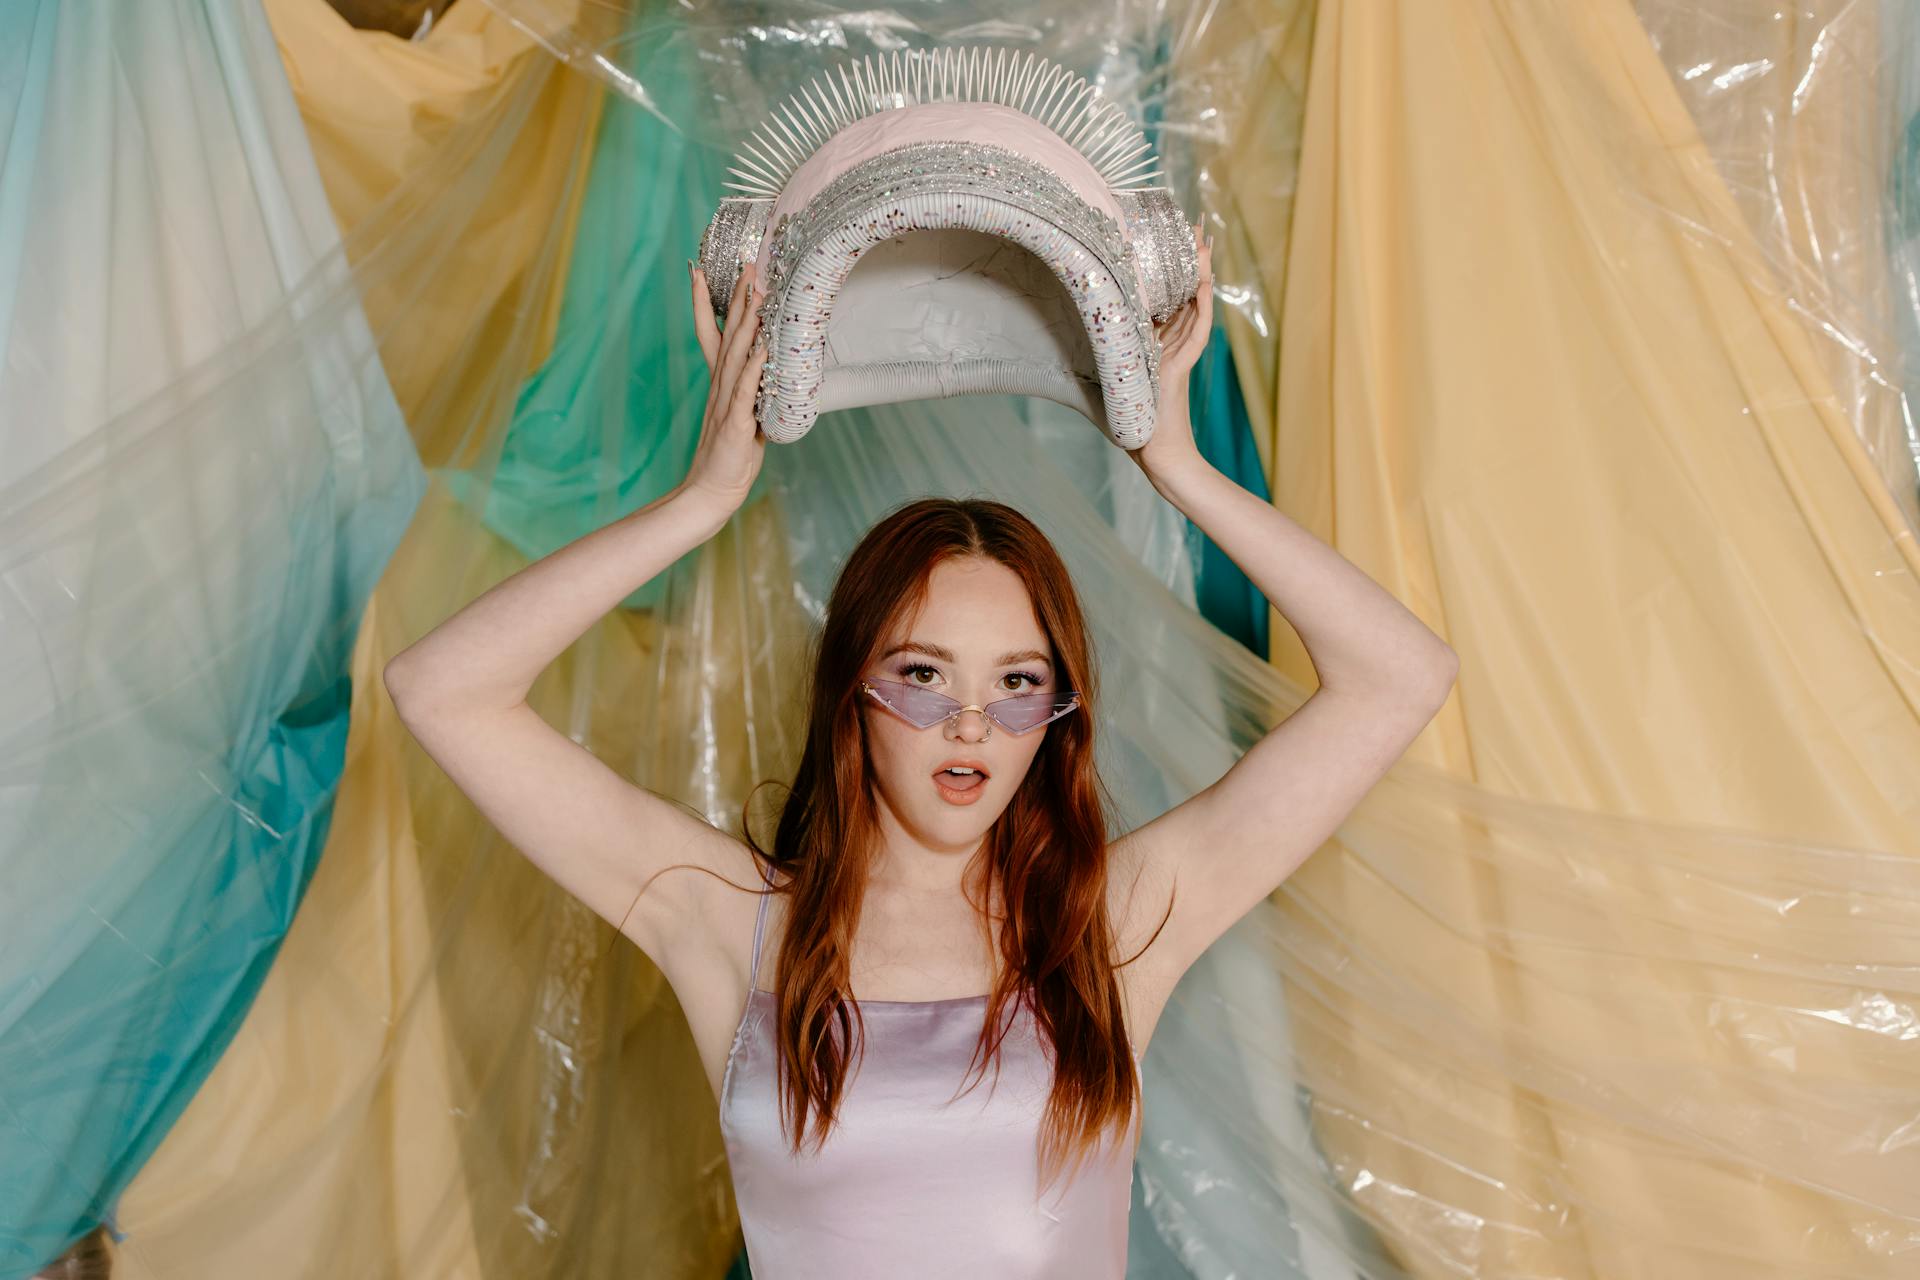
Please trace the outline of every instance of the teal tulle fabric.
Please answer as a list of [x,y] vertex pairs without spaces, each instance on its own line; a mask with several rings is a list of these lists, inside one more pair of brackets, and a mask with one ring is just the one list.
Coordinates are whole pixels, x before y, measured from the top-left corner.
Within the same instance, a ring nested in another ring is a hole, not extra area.
[[26,1277],[112,1213],[115,1198],[166,1134],[237,1029],[302,898],[327,834],[348,730],[348,661],[364,603],[423,493],[425,478],[349,287],[338,237],[275,43],[257,6],[241,0],[155,0],[127,6],[27,0],[0,7],[0,666],[0,1230],[0,1278]]
[[[695,335],[687,263],[721,194],[727,156],[690,138],[672,122],[689,118],[692,105],[686,66],[664,59],[653,90],[661,115],[621,98],[610,97],[596,140],[592,168],[575,238],[559,330],[549,357],[522,390],[496,460],[443,472],[450,490],[523,555],[535,560],[667,493],[683,478],[698,442],[708,376]],[[627,608],[658,605],[667,575],[661,575],[628,597]]]
[[[1271,500],[1231,353],[1223,333],[1216,329],[1206,350],[1190,376],[1191,418],[1197,446],[1212,465],[1263,501]],[[1189,521],[1189,543],[1194,545],[1198,611],[1223,632],[1263,659],[1269,657],[1269,607],[1266,599],[1224,552]]]

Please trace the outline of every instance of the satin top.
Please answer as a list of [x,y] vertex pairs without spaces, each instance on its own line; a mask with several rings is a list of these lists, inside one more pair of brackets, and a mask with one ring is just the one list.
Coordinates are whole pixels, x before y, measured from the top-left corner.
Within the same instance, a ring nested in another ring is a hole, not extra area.
[[[812,1131],[796,1159],[780,1126],[775,1080],[774,994],[754,987],[749,993],[724,1071],[719,1116],[754,1280],[895,1280],[899,1277],[1016,1280],[1122,1280],[1125,1270],[1138,1107],[1121,1144],[1108,1137],[1069,1181],[1058,1175],[1043,1197],[1039,1190],[1038,1139],[1052,1077],[1051,1055],[1026,998],[1010,1002],[999,1072],[967,1073],[985,1017],[987,994],[930,1001],[861,1001],[865,1052],[851,1061],[834,1128],[816,1154]],[[757,977],[769,893],[761,897],[750,973]]]

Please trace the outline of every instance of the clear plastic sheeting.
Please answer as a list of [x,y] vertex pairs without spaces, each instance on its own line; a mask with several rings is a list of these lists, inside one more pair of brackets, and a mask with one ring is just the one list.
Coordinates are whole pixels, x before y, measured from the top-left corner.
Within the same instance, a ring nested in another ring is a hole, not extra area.
[[1741,210],[1775,281],[1807,323],[1839,414],[1859,432],[1912,529],[1920,534],[1920,427],[1911,406],[1920,389],[1920,88],[1920,11],[1905,0],[1814,0],[1761,4],[1745,0],[1636,0],[1635,7],[1655,51],[1668,70],[1728,193]]
[[[432,483],[374,590],[345,670],[351,716],[323,853],[244,1023],[117,1202],[116,1275],[272,1275],[307,1257],[342,1275],[720,1276],[740,1245],[709,1085],[681,1008],[652,964],[507,847],[397,724],[378,673],[391,656],[501,576],[665,491],[685,471],[705,388],[684,266],[756,113],[845,57],[938,38],[1028,46],[1098,81],[1149,127],[1180,200],[1217,232],[1216,309],[1274,502],[1383,582],[1462,654],[1455,698],[1335,837],[1184,979],[1148,1051],[1129,1275],[1138,1277],[1898,1277],[1920,1256],[1920,584],[1899,461],[1910,290],[1900,283],[1888,119],[1916,99],[1895,13],[1869,33],[1849,5],[1756,67],[1757,11],[1682,36],[1680,8],[1393,0],[1268,5],[759,7],[461,0],[415,47],[346,31],[315,0],[269,0],[305,132],[261,144],[287,164],[315,164],[341,229],[335,266],[201,362],[143,390],[202,406],[243,394],[257,422],[313,392],[391,387]],[[552,667],[531,701],[555,725],[637,781],[737,833],[757,782],[788,777],[798,756],[801,660],[844,553],[871,521],[922,493],[986,494],[1019,506],[1057,541],[1086,603],[1101,667],[1100,761],[1125,827],[1209,785],[1314,687],[1299,638],[1275,616],[1270,663],[1211,628],[1196,610],[1186,529],[1143,476],[1078,415],[1048,403],[973,396],[825,415],[801,443],[772,448],[755,497],[716,538],[615,609]],[[247,738],[232,676],[248,618],[305,617],[319,588],[291,565],[251,615],[209,611],[234,557],[312,532],[294,503],[247,507],[256,523],[184,520],[142,595],[121,577],[81,587],[68,631],[31,619],[24,641],[127,634],[141,602],[209,627],[173,693],[226,718],[150,735],[137,688],[50,684],[42,725],[117,724],[66,739],[130,824],[170,810],[137,786]],[[150,840],[80,845],[44,825],[5,834],[9,918],[76,921],[72,933],[151,980],[180,977],[207,917],[245,900],[246,874],[191,913],[144,915],[152,936],[118,937],[107,903],[152,903]],[[61,484],[222,511],[204,491],[258,440],[217,439],[166,474],[128,471],[147,453],[95,432],[102,444],[0,473],[10,591],[57,513],[77,539],[112,532],[145,508],[60,505]],[[44,1111],[73,1061],[17,1036],[0,1081],[7,1116]],[[1829,131],[1807,137],[1792,114],[1827,78],[1876,71],[1873,88],[1833,84]],[[1835,165],[1854,185],[1780,184],[1772,221],[1756,173]],[[1720,127],[1714,115],[1766,83],[1773,128]],[[219,868],[241,838],[167,850],[165,866]],[[316,380],[303,376],[352,314],[367,337]],[[154,290],[107,291],[127,328],[157,313]],[[109,991],[53,1006],[69,1027],[111,1014]],[[100,1179],[67,1149],[17,1168]],[[325,488],[319,456],[289,459],[287,484]],[[152,135],[207,128],[187,112],[137,122]],[[227,391],[195,400],[195,370],[220,368]],[[283,873],[291,855],[254,849],[245,868]],[[42,150],[71,153],[76,137],[42,123]],[[156,1018],[141,1046],[192,1042]]]

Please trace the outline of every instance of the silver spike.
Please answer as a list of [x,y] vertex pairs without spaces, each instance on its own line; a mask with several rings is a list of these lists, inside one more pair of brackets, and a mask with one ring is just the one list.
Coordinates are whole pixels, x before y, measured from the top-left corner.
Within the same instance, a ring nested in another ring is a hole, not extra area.
[[1016,108],[1031,114],[1031,103],[1034,92],[1045,66],[1044,62],[1029,53],[1026,64],[1019,73],[1011,102]]
[[764,162],[756,163],[743,154],[733,155],[733,160],[739,167],[739,176],[750,182],[757,182],[766,189],[767,196],[779,196],[781,183],[779,169],[765,169]]
[[765,173],[740,164],[730,167],[729,172],[743,181],[754,185],[770,196],[778,194],[778,188]]
[[853,64],[854,81],[861,94],[861,113],[863,117],[876,113],[883,108],[878,99],[878,89],[873,80],[872,69],[868,61],[864,61]]
[[793,126],[805,145],[811,150],[817,148],[822,139],[804,99],[797,94],[779,108]]
[[1119,149],[1117,153],[1102,164],[1103,173],[1110,168],[1117,171],[1123,166],[1131,165],[1142,154],[1151,151],[1151,145],[1143,138],[1139,138],[1132,147]]
[[1152,160],[1150,143],[1128,114],[1089,81],[1036,52],[996,44],[880,51],[843,62],[772,109],[743,143],[734,172],[757,194],[776,195],[793,173],[824,142],[855,121],[899,106],[932,101],[981,101],[1006,105],[1035,118],[1081,152],[1112,186],[1143,182]]
[[787,124],[781,117],[780,111],[777,107],[768,117],[768,122],[777,130],[779,138],[787,152],[796,157],[794,163],[796,168],[811,152],[801,140],[797,138]]
[[852,85],[848,81],[848,72],[843,64],[837,68],[838,80],[832,75],[828,75],[828,82],[841,106],[840,128],[865,114],[855,106],[858,100]]
[[816,138],[798,108],[795,100],[790,99],[777,107],[779,115],[790,128],[792,137],[805,154],[810,155],[823,139]]
[[817,95],[817,82],[808,84],[804,89],[803,108],[808,112],[817,140],[816,147],[835,131],[829,111],[824,103]]
[[1068,126],[1058,131],[1063,139],[1071,146],[1079,150],[1085,137],[1087,121],[1084,111],[1076,110]]
[[1083,152],[1095,167],[1104,173],[1105,166],[1103,159],[1099,158],[1104,152],[1110,149],[1115,140],[1111,121],[1106,121],[1088,140]]
[[814,115],[820,116],[820,125],[830,139],[839,129],[839,117],[833,113],[833,102],[824,88],[820,88],[820,77],[815,77],[806,83],[806,101],[814,107]]
[[784,181],[784,167],[767,153],[759,139],[755,138],[743,143],[740,151],[735,156],[736,163],[752,166],[757,170],[763,171],[763,176],[770,182],[779,185]]
[[1131,122],[1120,112],[1108,112],[1101,126],[1087,142],[1085,150],[1089,159],[1098,168],[1102,167],[1113,151],[1125,144],[1128,136],[1128,126]]
[[1156,167],[1143,174],[1133,172],[1144,165],[1151,165],[1151,158],[1141,160],[1139,164],[1109,180],[1114,186],[1127,187],[1138,185],[1150,185],[1149,179],[1160,176],[1160,170]]
[[777,111],[770,111],[762,123],[760,136],[763,146],[767,147],[786,165],[797,166],[806,156],[804,149],[796,150],[789,132],[780,120]]
[[1065,110],[1061,125],[1056,130],[1071,145],[1077,146],[1079,135],[1083,132],[1091,87],[1083,82],[1074,92]]
[[1068,83],[1064,69],[1056,65],[1049,69],[1039,107],[1035,115],[1050,127],[1055,127],[1057,99],[1066,91]]
[[875,108],[861,78],[858,63],[852,66],[842,65],[839,70],[847,85],[847,91],[852,98],[857,116],[863,118],[873,112]]
[[769,159],[776,162],[775,168],[778,173],[790,177],[793,169],[797,167],[799,160],[790,153],[770,124],[763,122],[754,140]]

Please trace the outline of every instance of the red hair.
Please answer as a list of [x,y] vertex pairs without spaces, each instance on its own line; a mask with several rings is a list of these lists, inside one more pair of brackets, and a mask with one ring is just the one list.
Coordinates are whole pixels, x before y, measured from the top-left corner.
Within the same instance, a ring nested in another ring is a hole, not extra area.
[[998,1054],[1007,1002],[1027,996],[1056,1067],[1038,1154],[1049,1179],[1070,1160],[1075,1172],[1110,1126],[1123,1135],[1139,1103],[1113,954],[1116,943],[1106,907],[1109,797],[1094,765],[1094,725],[1099,703],[1090,637],[1065,564],[1039,527],[1015,509],[991,500],[930,498],[908,502],[879,521],[852,551],[830,595],[824,627],[814,642],[806,744],[769,852],[745,834],[776,892],[790,894],[791,908],[777,962],[775,1035],[781,1078],[781,1118],[798,1156],[810,1117],[823,1144],[833,1123],[855,1042],[864,1047],[864,1025],[849,992],[849,958],[869,872],[881,845],[857,681],[898,622],[920,606],[935,566],[953,557],[987,557],[1018,575],[1054,651],[1060,687],[1079,691],[1081,707],[1051,725],[1019,789],[984,838],[988,904],[997,884],[1006,910],[1000,937],[1001,965],[974,1060],[982,1068]]

